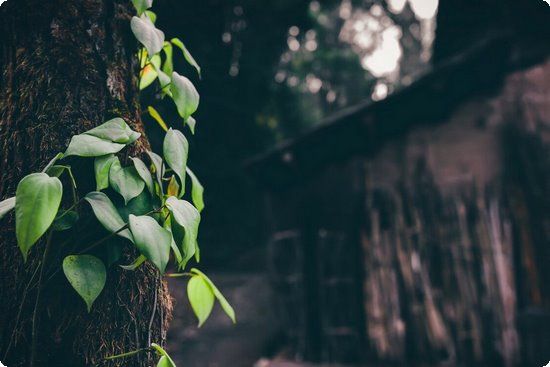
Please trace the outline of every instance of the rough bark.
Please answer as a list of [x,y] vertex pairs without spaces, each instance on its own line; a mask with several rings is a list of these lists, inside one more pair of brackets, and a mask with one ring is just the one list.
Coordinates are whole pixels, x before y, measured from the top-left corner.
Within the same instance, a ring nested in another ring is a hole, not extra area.
[[[9,0],[0,8],[0,198],[13,197],[18,181],[27,174],[39,171],[56,153],[65,149],[71,136],[89,129],[113,117],[122,116],[134,130],[143,132],[135,76],[138,69],[133,57],[137,46],[129,27],[131,13],[129,1],[107,0],[59,0],[55,1]],[[0,222],[0,360],[11,367],[31,365],[31,354],[36,354],[35,366],[149,366],[151,362],[146,354],[107,363],[101,361],[106,356],[146,347],[148,341],[163,343],[171,308],[171,301],[164,282],[153,266],[143,266],[135,272],[125,272],[117,266],[110,267],[106,286],[89,314],[60,272],[44,285],[37,315],[37,337],[34,344],[31,331],[37,289],[36,280],[29,282],[41,261],[44,245],[43,240],[31,250],[28,262],[24,264],[15,240],[13,217]],[[91,233],[79,230],[73,237],[53,236],[51,255],[45,260],[50,271],[67,252],[89,244],[89,240],[102,235],[99,229]],[[90,165],[82,164],[82,160],[73,160],[81,194],[94,189]],[[130,155],[140,154],[150,146],[143,136],[131,149]],[[122,261],[130,261],[136,255],[126,247]],[[70,244],[67,249],[59,243],[67,240]]]

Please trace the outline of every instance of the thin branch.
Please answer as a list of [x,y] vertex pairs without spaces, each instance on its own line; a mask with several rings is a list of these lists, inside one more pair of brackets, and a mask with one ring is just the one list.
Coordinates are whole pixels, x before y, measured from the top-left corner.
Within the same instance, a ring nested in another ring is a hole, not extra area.
[[32,339],[31,350],[30,367],[34,367],[35,365],[37,354],[38,325],[38,320],[39,310],[41,305],[40,300],[41,302],[42,281],[45,270],[46,261],[49,253],[51,242],[53,236],[53,232],[51,230],[49,233],[44,251],[38,282],[38,286],[36,298],[32,318],[32,330],[31,335]]

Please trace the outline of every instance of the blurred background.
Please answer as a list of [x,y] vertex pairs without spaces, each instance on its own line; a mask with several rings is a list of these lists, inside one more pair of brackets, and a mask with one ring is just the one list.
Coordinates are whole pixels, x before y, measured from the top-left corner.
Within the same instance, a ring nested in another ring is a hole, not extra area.
[[[187,64],[178,65],[195,83],[201,96],[196,135],[190,138],[190,165],[207,189],[199,241],[204,255],[201,263],[236,309],[239,324],[232,326],[219,310],[198,330],[184,296],[185,284],[178,280],[171,283],[176,304],[168,345],[178,364],[193,367],[356,365],[541,366],[550,360],[550,246],[550,151],[550,6],[541,0],[325,0],[203,0],[198,2],[159,0],[154,3],[159,26],[170,37],[180,37],[203,69],[201,81]],[[159,145],[162,135],[151,118],[148,133],[154,146]],[[177,122],[179,118],[168,102],[159,112]]]

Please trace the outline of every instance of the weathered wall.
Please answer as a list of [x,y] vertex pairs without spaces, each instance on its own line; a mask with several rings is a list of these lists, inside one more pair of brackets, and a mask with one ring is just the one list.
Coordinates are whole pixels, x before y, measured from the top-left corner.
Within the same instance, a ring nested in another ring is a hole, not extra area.
[[[521,359],[519,334],[517,289],[520,289],[522,306],[549,307],[542,284],[548,275],[542,263],[548,260],[548,233],[540,233],[543,222],[535,223],[531,219],[541,204],[547,208],[548,200],[542,195],[532,199],[532,185],[542,193],[548,193],[548,160],[543,152],[548,152],[546,130],[550,120],[550,62],[509,76],[496,97],[476,97],[457,108],[447,120],[433,127],[416,129],[397,141],[391,142],[373,158],[365,160],[365,197],[366,217],[361,236],[366,272],[364,286],[368,336],[375,358],[390,361],[458,361],[469,365],[483,362],[513,365]],[[539,145],[539,150],[533,150],[532,144]]]

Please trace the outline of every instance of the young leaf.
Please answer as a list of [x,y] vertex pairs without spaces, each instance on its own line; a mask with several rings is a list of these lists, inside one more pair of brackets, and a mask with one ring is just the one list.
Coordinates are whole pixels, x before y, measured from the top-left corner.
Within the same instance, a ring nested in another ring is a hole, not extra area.
[[187,287],[187,295],[193,310],[199,321],[199,328],[204,323],[212,311],[214,303],[214,295],[211,288],[204,278],[198,274],[190,278]]
[[161,157],[155,153],[150,151],[146,151],[150,158],[156,175],[156,178],[158,185],[160,189],[161,196],[162,196],[163,190],[162,185],[162,181],[164,174],[164,166],[163,161]]
[[140,266],[145,262],[147,258],[143,255],[140,255],[132,264],[128,265],[120,265],[121,268],[125,270],[132,271],[136,269]]
[[153,347],[161,357],[161,360],[163,356],[169,363],[169,364],[165,366],[169,367],[176,367],[175,363],[174,362],[165,350],[157,344],[155,343],[151,343],[151,347]]
[[196,176],[188,166],[186,171],[191,179],[192,183],[191,195],[193,203],[200,213],[204,208],[204,201],[203,197],[204,193],[204,188]]
[[19,183],[16,192],[15,212],[16,220],[16,235],[18,244],[25,260],[30,249],[37,241],[48,229],[56,217],[61,201],[63,190],[62,182],[57,177],[50,177],[45,173],[34,173],[23,178]]
[[148,9],[152,7],[152,4],[153,0],[132,0],[132,2],[138,14],[139,15],[140,15]]
[[85,302],[87,306],[88,312],[90,312],[92,305],[103,289],[106,281],[106,270],[102,261],[95,257],[90,255],[72,255],[66,257],[63,262],[63,270],[67,279],[71,285],[82,298]]
[[194,135],[195,133],[196,120],[191,116],[190,115],[187,119],[187,121],[185,123],[189,128],[192,134]]
[[94,213],[99,222],[102,224],[105,229],[112,233],[118,232],[117,234],[122,237],[126,238],[132,242],[134,242],[133,237],[128,229],[125,229],[119,232],[118,231],[126,225],[109,198],[103,192],[89,192],[84,198],[91,206]]
[[141,135],[141,134],[132,130],[126,123],[122,118],[113,118],[94,128],[90,130],[83,133],[83,134],[97,137],[98,138],[116,143],[124,144],[128,145],[136,141]]
[[169,129],[165,136],[163,147],[163,151],[164,157],[169,167],[177,174],[180,179],[181,185],[181,196],[185,191],[185,177],[189,146],[186,138],[179,130]]
[[173,100],[177,108],[179,115],[185,119],[192,115],[198,108],[200,97],[195,87],[189,79],[174,72],[172,74],[172,81],[170,87],[173,96]]
[[168,127],[163,119],[156,109],[155,110],[152,106],[148,106],[148,111],[151,116],[159,124],[164,131],[168,131]]
[[173,366],[170,361],[166,356],[161,356],[157,364],[157,367],[171,367]]
[[52,224],[51,229],[54,231],[63,231],[72,228],[77,221],[78,221],[79,217],[78,212],[71,210],[70,211],[66,211],[61,214],[57,216]]
[[138,174],[144,182],[151,194],[154,194],[154,185],[151,173],[150,171],[142,160],[136,157],[129,158],[133,161],[134,165],[135,168]]
[[137,247],[144,256],[148,258],[163,274],[169,259],[172,237],[171,232],[163,228],[151,217],[147,216],[139,216],[129,215],[129,225]]
[[[140,91],[146,88],[154,82],[158,75],[156,70],[160,68],[161,63],[161,59],[159,54],[153,56],[147,64],[141,68],[140,79]],[[145,50],[144,55],[147,55],[147,52]]]
[[96,157],[94,161],[94,168],[96,184],[96,191],[100,191],[109,187],[109,173],[111,165],[116,161],[118,161],[118,157],[114,156],[113,154],[109,154],[104,156]]
[[94,157],[106,155],[113,153],[117,153],[125,147],[125,144],[116,143],[99,138],[95,136],[84,134],[72,136],[69,146],[64,154],[65,157],[69,156]]
[[[188,260],[195,254],[197,247],[197,238],[200,221],[200,214],[194,206],[185,200],[180,200],[175,197],[169,197],[166,202],[166,206],[170,211],[172,215],[172,230],[176,239],[180,240],[182,250],[183,262],[180,266],[184,267]],[[183,229],[183,237],[181,234]]]
[[181,40],[177,38],[173,38],[171,41],[172,45],[173,44],[181,50],[186,61],[195,68],[199,76],[200,78],[201,76],[201,68],[191,54],[187,49],[184,44]]
[[10,211],[15,207],[16,199],[15,197],[11,197],[0,202],[0,219],[1,219]]
[[232,321],[234,323],[236,323],[236,318],[235,313],[232,307],[227,300],[219,290],[210,279],[209,277],[199,270],[195,268],[191,268],[191,273],[196,274],[204,279],[211,288],[214,295],[220,304],[224,311]]
[[131,23],[131,27],[132,31],[139,42],[144,45],[147,50],[149,57],[151,57],[161,51],[164,41],[164,34],[161,30],[157,29],[151,20],[146,14],[142,14],[140,17],[132,16]]
[[173,48],[171,43],[165,41],[164,43],[163,50],[165,54],[165,61],[163,66],[162,69],[163,72],[169,75],[171,75],[173,71]]
[[180,187],[174,175],[172,175],[169,182],[167,189],[167,195],[170,196],[178,196]]
[[138,173],[135,167],[132,166],[123,168],[118,160],[112,163],[109,173],[109,182],[112,188],[121,195],[122,195],[126,204],[132,199],[138,196],[143,191],[145,184]]

